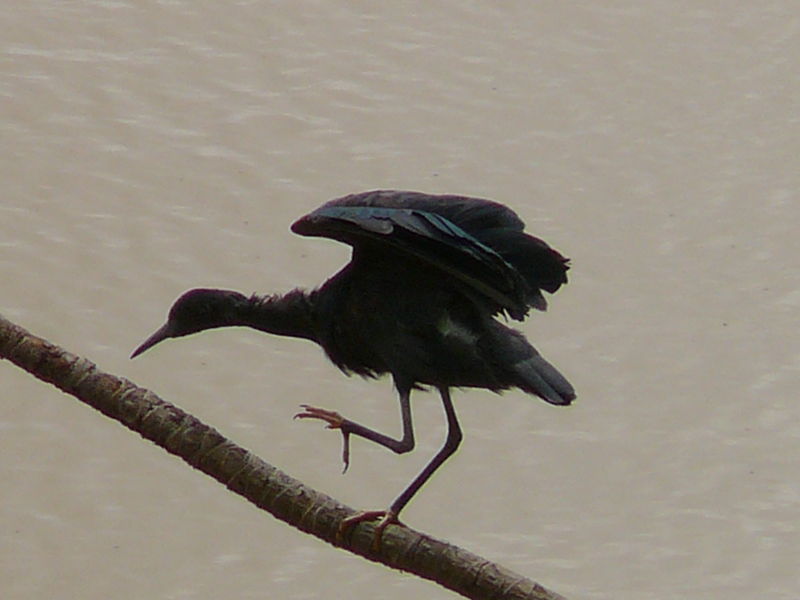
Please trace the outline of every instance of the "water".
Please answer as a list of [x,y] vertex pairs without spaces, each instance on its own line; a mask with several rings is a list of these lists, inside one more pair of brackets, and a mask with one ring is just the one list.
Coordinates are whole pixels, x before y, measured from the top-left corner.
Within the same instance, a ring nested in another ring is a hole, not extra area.
[[[445,431],[436,395],[415,395],[419,448],[403,458],[356,440],[349,474],[340,476],[338,435],[290,418],[302,401],[329,407],[387,432],[399,432],[398,410],[391,384],[344,379],[312,344],[244,331],[217,331],[164,344],[133,362],[126,356],[161,323],[175,296],[197,285],[268,292],[318,284],[348,259],[346,247],[291,235],[288,224],[335,195],[381,187],[482,195],[514,206],[534,232],[574,259],[571,283],[523,327],[533,343],[575,383],[580,401],[568,410],[551,407],[517,393],[462,392],[455,398],[466,436],[463,447],[409,506],[404,518],[412,525],[503,563],[572,598],[761,597],[794,599],[800,594],[797,461],[800,451],[797,318],[800,296],[797,119],[798,20],[792,3],[593,3],[587,6],[442,2],[433,5],[325,3],[59,3],[39,1],[0,10],[3,37],[0,174],[0,312],[22,325],[174,401],[281,468],[356,507],[385,506],[437,449]],[[88,408],[3,363],[0,415],[0,573],[5,597],[311,598],[450,596],[430,583],[387,571],[289,529]]]

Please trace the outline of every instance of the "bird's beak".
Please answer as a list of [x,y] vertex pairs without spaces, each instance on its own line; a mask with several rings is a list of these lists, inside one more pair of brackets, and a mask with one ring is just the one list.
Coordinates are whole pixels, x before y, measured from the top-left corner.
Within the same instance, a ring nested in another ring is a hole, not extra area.
[[172,331],[169,323],[165,323],[165,324],[144,341],[139,347],[134,350],[130,357],[132,359],[139,355],[159,342],[172,336]]

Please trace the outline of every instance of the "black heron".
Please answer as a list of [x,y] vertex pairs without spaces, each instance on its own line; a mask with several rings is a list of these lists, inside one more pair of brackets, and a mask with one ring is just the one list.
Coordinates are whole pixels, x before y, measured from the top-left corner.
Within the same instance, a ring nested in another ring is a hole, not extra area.
[[345,470],[349,460],[349,436],[361,436],[400,454],[415,448],[410,399],[411,390],[432,386],[439,390],[448,424],[445,444],[387,510],[364,512],[344,520],[340,532],[358,522],[381,517],[375,536],[377,546],[385,526],[398,522],[398,515],[411,498],[461,443],[462,434],[450,396],[450,387],[486,388],[495,392],[516,387],[556,405],[569,405],[576,395],[570,383],[531,346],[522,334],[494,318],[503,315],[522,321],[531,308],[546,310],[542,290],[552,293],[567,281],[568,260],[543,241],[523,232],[524,224],[512,210],[494,201],[451,195],[434,195],[405,191],[369,191],[332,200],[294,223],[291,230],[299,235],[328,237],[352,246],[352,258],[346,266],[315,291],[295,289],[283,295],[247,296],[231,290],[193,289],[183,294],[171,307],[167,322],[132,353],[133,358],[162,340],[218,327],[244,326],[275,334],[303,338],[319,343],[331,361],[345,373],[373,377],[390,374],[399,395],[403,437],[395,439],[324,409],[304,405],[297,418],[319,419],[343,433]]

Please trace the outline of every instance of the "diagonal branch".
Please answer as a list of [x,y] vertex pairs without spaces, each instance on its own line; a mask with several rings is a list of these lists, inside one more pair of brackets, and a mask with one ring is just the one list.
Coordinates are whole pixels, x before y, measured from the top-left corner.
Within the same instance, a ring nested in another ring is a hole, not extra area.
[[546,600],[565,600],[561,596],[520,575],[460,548],[405,527],[391,526],[383,535],[381,547],[377,552],[372,547],[374,524],[364,523],[357,526],[344,540],[338,541],[336,535],[340,521],[356,511],[308,487],[242,448],[199,420],[126,379],[102,372],[89,360],[76,356],[8,321],[0,315],[0,358],[8,360],[40,379],[53,385],[119,422],[210,476],[279,519],[307,533],[373,561],[431,580],[466,597],[475,599]]

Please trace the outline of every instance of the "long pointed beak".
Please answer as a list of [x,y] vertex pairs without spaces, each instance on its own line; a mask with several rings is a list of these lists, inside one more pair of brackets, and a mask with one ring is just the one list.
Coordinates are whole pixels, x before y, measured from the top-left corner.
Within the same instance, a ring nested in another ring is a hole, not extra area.
[[139,347],[134,350],[130,357],[132,359],[139,355],[159,342],[172,336],[172,330],[169,323],[165,323],[165,324],[144,341]]

